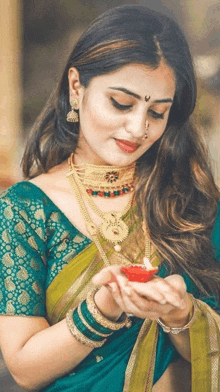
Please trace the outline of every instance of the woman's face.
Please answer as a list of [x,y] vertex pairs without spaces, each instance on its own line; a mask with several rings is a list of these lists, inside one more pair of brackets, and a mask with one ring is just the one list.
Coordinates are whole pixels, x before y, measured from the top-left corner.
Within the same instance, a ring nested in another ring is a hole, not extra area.
[[[141,64],[129,64],[114,72],[93,78],[87,88],[80,87],[78,90],[80,126],[78,145],[75,155],[76,163],[87,163],[105,165],[114,165],[125,166],[134,162],[148,150],[158,138],[159,139],[165,130],[175,92],[175,76],[173,70],[164,63],[161,63],[157,69],[153,69]],[[73,81],[74,77],[70,70],[69,76],[70,86],[74,85]],[[149,124],[147,132],[148,138],[144,138],[146,131],[146,120]]]

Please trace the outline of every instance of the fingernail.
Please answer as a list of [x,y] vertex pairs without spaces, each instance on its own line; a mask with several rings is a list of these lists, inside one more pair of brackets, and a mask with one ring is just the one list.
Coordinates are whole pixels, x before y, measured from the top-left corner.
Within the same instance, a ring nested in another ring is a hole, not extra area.
[[166,300],[164,299],[158,302],[162,305],[166,304]]

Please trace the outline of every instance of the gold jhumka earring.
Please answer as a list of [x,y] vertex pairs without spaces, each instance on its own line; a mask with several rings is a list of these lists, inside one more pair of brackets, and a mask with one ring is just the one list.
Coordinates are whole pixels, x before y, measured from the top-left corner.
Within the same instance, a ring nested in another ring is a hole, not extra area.
[[76,111],[79,107],[79,103],[78,99],[74,99],[70,101],[71,111],[67,113],[66,121],[67,120],[69,122],[78,122],[79,120],[79,116],[77,112]]

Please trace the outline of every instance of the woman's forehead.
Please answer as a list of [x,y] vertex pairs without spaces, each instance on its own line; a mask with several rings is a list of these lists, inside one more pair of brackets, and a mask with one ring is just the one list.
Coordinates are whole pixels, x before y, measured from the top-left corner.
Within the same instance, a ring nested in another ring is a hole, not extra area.
[[170,67],[163,62],[156,68],[149,67],[148,65],[142,64],[128,64],[110,73],[95,77],[91,80],[90,87],[102,90],[106,90],[105,89],[117,91],[126,94],[126,90],[132,92],[130,95],[137,96],[136,98],[145,99],[145,96],[159,94],[158,99],[170,98],[172,99],[175,93],[176,83],[175,73]]

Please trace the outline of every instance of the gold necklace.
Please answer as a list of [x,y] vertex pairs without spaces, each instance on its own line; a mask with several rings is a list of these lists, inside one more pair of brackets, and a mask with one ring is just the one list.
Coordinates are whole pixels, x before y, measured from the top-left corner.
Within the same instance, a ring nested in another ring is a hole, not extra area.
[[69,180],[79,205],[80,209],[85,221],[87,229],[90,234],[93,241],[96,245],[100,253],[105,265],[109,267],[110,263],[104,251],[98,238],[98,234],[97,229],[95,225],[91,220],[87,210],[84,202],[81,196],[73,175],[72,176],[71,172],[66,175]]
[[68,178],[73,178],[76,186],[77,186],[86,199],[88,203],[92,209],[98,216],[102,218],[103,222],[99,226],[99,231],[102,237],[107,240],[113,243],[116,251],[122,250],[119,244],[127,238],[129,232],[129,228],[123,220],[123,216],[128,212],[132,204],[133,197],[131,197],[127,205],[122,211],[118,212],[119,211],[104,212],[99,209],[92,199],[87,193],[84,186],[81,181],[73,164],[72,164],[72,156],[68,161],[71,170],[68,174]]
[[[71,170],[70,172],[66,174],[66,176],[69,180],[79,205],[82,215],[84,218],[88,232],[90,233],[92,241],[95,243],[98,250],[99,251],[104,263],[107,267],[111,265],[99,240],[98,235],[98,231],[95,225],[92,221],[87,210],[84,202],[81,196],[80,190],[78,186],[78,182],[75,180],[75,176],[73,174]],[[144,266],[148,269],[152,269],[152,266],[150,262],[151,250],[151,243],[148,238],[146,238],[145,255],[143,259]],[[118,252],[120,250],[114,249]]]
[[113,198],[127,193],[134,190],[135,168],[136,164],[134,162],[130,165],[125,167],[111,166],[106,166],[87,164],[77,165],[73,163],[74,154],[71,154],[69,161],[71,167],[75,169],[81,181],[85,188],[87,193],[92,196],[99,196],[107,198],[109,197]]

